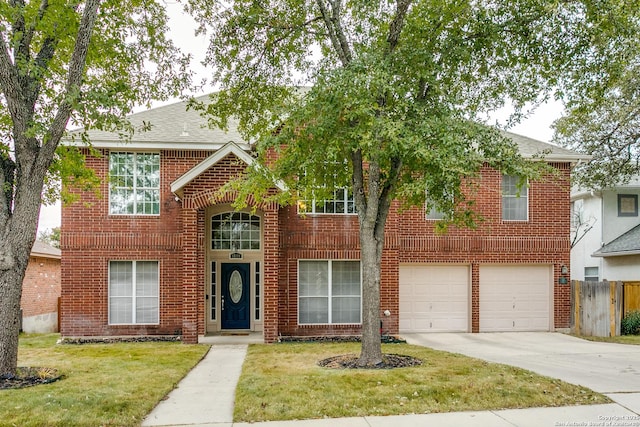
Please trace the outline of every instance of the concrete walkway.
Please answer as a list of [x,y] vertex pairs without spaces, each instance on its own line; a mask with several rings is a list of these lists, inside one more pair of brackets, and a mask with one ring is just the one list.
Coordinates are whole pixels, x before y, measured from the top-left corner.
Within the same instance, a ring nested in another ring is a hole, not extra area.
[[[616,390],[598,390],[602,384],[590,388],[605,393],[616,402],[611,404],[547,408],[542,408],[376,417],[370,417],[253,423],[233,423],[233,406],[235,389],[246,353],[247,344],[229,344],[233,339],[215,341],[207,355],[145,419],[141,426],[253,427],[364,427],[465,426],[474,427],[615,426],[640,427],[640,379],[635,375],[636,351],[640,351],[639,346],[623,346],[619,348],[614,344],[591,343],[561,334],[542,333],[530,335],[517,333],[513,336],[506,334],[431,334],[406,336],[407,340],[415,344],[466,354],[492,361],[502,353],[508,364],[519,366],[530,356],[532,366],[524,367],[539,373],[537,366],[547,366],[541,353],[561,353],[561,347],[576,357],[580,354],[590,368],[584,374],[584,378],[603,378],[597,372],[600,366],[607,377],[609,368],[617,371],[607,384],[625,384]],[[573,357],[557,355],[560,360]],[[562,379],[562,371],[553,371]],[[613,359],[616,367],[607,366]],[[568,369],[573,376],[576,369]],[[629,374],[633,379],[627,382]],[[600,365],[593,361],[601,360]]]
[[240,376],[242,365],[246,355],[247,345],[226,345],[213,345],[200,363],[193,368],[174,390],[170,392],[166,399],[160,402],[144,420],[141,426],[169,426],[192,425],[196,426],[219,425],[231,425],[233,420],[233,411],[236,386]]

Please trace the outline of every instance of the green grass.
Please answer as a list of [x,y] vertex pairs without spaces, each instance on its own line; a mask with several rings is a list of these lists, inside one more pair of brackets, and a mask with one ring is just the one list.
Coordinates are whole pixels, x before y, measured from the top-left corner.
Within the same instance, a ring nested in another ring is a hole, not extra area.
[[640,335],[626,335],[610,337],[598,337],[586,336],[574,335],[575,337],[590,341],[601,342],[614,343],[634,345],[640,345]]
[[409,355],[423,360],[422,366],[389,370],[335,370],[318,367],[317,362],[323,358],[350,353],[359,354],[359,344],[328,344],[313,343],[305,344],[250,345],[236,393],[234,421],[254,422],[261,421],[423,413],[589,404],[610,402],[606,397],[585,388],[568,384],[558,380],[540,376],[529,371],[411,345],[393,344],[383,346],[383,352]]
[[153,408],[205,354],[209,347],[201,345],[184,345],[180,343],[125,343],[109,344],[57,345],[58,334],[24,335],[20,337],[18,366],[53,367],[64,375],[63,379],[50,384],[12,390],[0,390],[0,426],[137,426]]

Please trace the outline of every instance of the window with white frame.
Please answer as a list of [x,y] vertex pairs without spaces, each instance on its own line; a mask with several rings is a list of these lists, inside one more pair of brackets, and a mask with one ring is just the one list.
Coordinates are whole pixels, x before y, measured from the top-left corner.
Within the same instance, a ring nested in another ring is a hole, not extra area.
[[597,267],[585,267],[584,270],[584,280],[588,282],[598,282],[599,280],[599,267],[595,266]]
[[[435,206],[434,202],[430,200],[428,191],[426,193],[426,209],[427,207],[426,218],[429,220],[440,220],[444,219],[446,215],[444,211],[442,211]],[[449,199],[453,203],[454,196],[452,191],[448,189],[445,189],[445,197]]]
[[211,221],[211,249],[216,250],[260,250],[261,228],[260,217],[246,212],[227,212],[212,216]]
[[311,260],[300,260],[298,268],[299,324],[361,324],[361,274],[359,261]]
[[528,221],[528,184],[525,179],[524,183],[519,176],[503,175],[501,187],[502,191],[502,219],[508,221]]
[[[302,214],[355,214],[356,212],[353,193],[344,174],[348,169],[348,161],[326,161],[325,167],[321,173],[322,177],[315,179],[316,175],[307,175],[305,172],[305,178],[311,181],[310,185],[317,185],[318,189],[322,188],[328,190],[333,189],[333,191],[323,192],[323,199],[314,196],[312,200],[303,200],[298,202],[298,212]],[[331,195],[325,199],[327,193]]]
[[159,261],[110,261],[109,266],[109,324],[159,324]]
[[111,152],[109,158],[109,213],[117,215],[159,215],[160,211],[160,153]]
[[339,188],[334,190],[332,198],[324,200],[302,201],[298,202],[298,209],[299,213],[310,214],[354,214],[356,213],[354,200],[352,190],[345,188]]

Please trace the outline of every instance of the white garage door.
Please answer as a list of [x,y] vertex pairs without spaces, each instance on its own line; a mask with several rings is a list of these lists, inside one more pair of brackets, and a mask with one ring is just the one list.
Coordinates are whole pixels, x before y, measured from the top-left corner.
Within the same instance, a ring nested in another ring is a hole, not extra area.
[[550,295],[550,290],[552,279],[550,265],[512,265],[510,266],[479,266],[480,322],[479,327],[481,332],[520,331],[550,331],[550,309],[552,305]]
[[399,268],[399,277],[400,332],[469,332],[469,310],[470,276],[468,266],[453,265],[417,266],[404,265]]

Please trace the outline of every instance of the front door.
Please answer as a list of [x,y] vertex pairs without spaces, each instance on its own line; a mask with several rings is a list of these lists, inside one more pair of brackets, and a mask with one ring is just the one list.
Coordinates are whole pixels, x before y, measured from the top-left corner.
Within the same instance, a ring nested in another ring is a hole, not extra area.
[[250,329],[250,316],[249,275],[250,263],[222,263],[222,286],[221,299],[222,329]]

